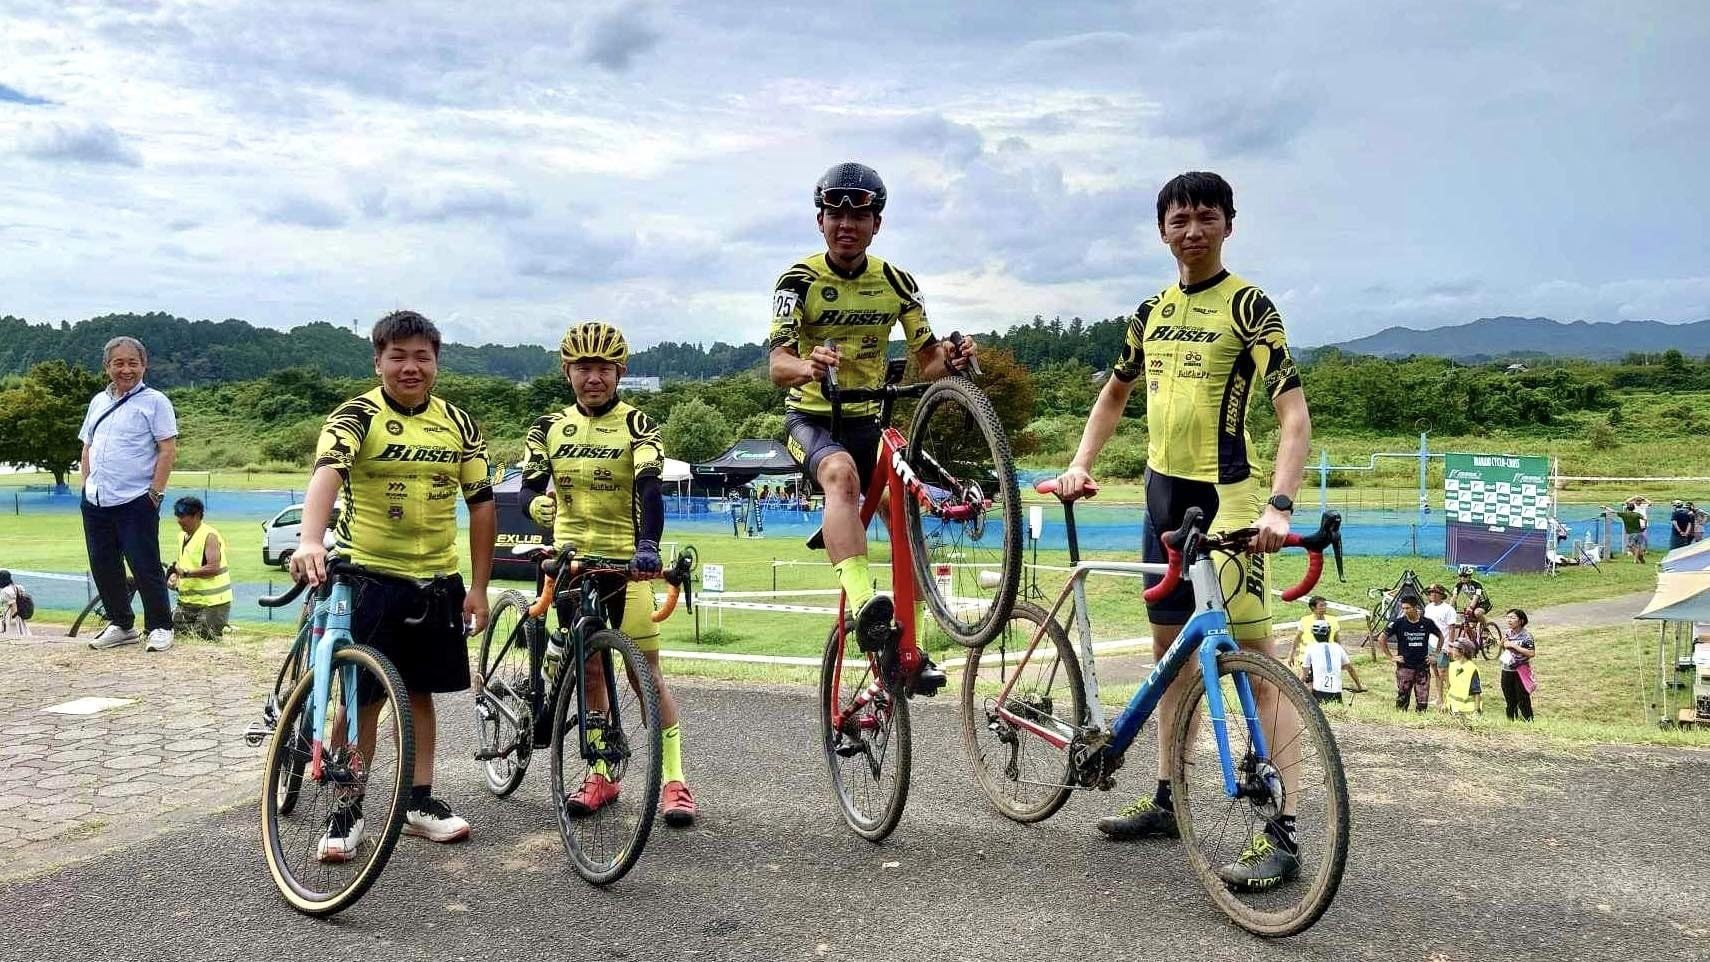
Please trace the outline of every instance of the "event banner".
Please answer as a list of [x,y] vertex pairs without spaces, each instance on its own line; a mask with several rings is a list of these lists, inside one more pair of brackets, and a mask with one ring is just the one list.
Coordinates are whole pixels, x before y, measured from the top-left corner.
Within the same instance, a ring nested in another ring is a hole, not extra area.
[[1452,453],[1445,455],[1445,500],[1446,558],[1451,565],[1471,564],[1487,570],[1535,571],[1545,569],[1551,506],[1548,484],[1548,459],[1540,456],[1514,456]]

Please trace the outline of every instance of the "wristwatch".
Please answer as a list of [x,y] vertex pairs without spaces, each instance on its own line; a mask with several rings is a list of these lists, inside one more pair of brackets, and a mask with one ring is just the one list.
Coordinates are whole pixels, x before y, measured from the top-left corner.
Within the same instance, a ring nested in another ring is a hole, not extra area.
[[149,493],[150,497],[158,504],[163,502],[165,493],[164,491],[150,488]]
[[1293,500],[1286,495],[1280,494],[1273,494],[1267,502],[1267,505],[1283,513],[1292,513],[1295,506]]

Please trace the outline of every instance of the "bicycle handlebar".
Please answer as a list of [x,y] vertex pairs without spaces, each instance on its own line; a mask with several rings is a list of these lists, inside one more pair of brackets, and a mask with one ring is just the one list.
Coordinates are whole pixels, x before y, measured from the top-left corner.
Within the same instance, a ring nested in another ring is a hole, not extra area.
[[[369,571],[343,557],[333,556],[327,559],[327,578],[321,585],[329,586],[334,578],[341,576],[355,576],[379,578],[387,578],[398,581],[414,582],[423,587],[432,582]],[[283,595],[259,598],[257,604],[262,607],[273,608],[286,606],[299,597],[309,585],[307,578],[296,581]],[[425,623],[429,612],[424,610],[422,614],[404,618],[402,624],[412,627]]]
[[299,597],[308,586],[307,580],[301,580],[295,582],[285,593],[275,596],[265,596],[258,599],[257,604],[262,607],[269,608],[275,608],[287,606]]
[[668,584],[664,605],[650,617],[655,624],[665,621],[676,609],[680,595],[686,597],[689,608],[693,610],[692,587],[693,558],[680,552],[670,565],[643,578],[634,570],[631,559],[614,559],[588,555],[577,555],[574,543],[556,549],[549,545],[513,547],[513,555],[539,561],[546,578],[540,600],[530,607],[529,615],[537,617],[544,615],[546,606],[540,602],[551,598],[558,578],[567,571],[571,577],[592,574],[621,574],[631,580],[646,580],[663,579]]
[[[1196,557],[1214,550],[1237,552],[1246,551],[1247,543],[1256,532],[1253,528],[1242,529],[1214,538],[1199,532],[1204,515],[1202,509],[1191,507],[1184,512],[1183,523],[1177,530],[1163,534],[1161,539],[1166,550],[1168,571],[1158,583],[1144,591],[1144,599],[1150,603],[1160,602],[1179,585],[1183,561],[1183,546],[1192,545]],[[1301,547],[1309,553],[1307,569],[1302,581],[1280,593],[1283,600],[1292,602],[1306,595],[1319,582],[1323,568],[1323,552],[1326,547],[1332,550],[1339,579],[1345,580],[1342,546],[1340,533],[1341,515],[1335,512],[1326,512],[1317,531],[1310,535],[1288,534],[1282,547]]]

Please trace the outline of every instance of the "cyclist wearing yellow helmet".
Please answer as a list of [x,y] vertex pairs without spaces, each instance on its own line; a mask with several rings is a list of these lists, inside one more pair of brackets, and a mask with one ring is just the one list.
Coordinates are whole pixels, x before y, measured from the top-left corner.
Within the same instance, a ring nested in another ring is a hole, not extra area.
[[[660,483],[664,460],[658,428],[644,413],[617,399],[618,381],[628,365],[628,344],[619,329],[598,320],[571,326],[561,342],[561,367],[575,394],[576,404],[538,418],[527,432],[523,487],[535,494],[526,502],[529,516],[551,531],[554,544],[574,543],[583,554],[612,558],[630,557],[637,575],[654,575],[662,569],[658,543],[663,531],[664,506]],[[667,824],[680,827],[693,824],[697,809],[682,772],[680,726],[677,706],[659,665],[659,627],[650,619],[656,610],[651,583],[602,575],[601,593],[606,599],[608,621],[637,642],[658,681],[663,743],[662,761],[664,788],[660,807]],[[601,774],[591,774],[568,803],[571,814],[588,815],[618,798],[619,786]],[[600,662],[589,660],[587,682],[591,709],[604,710]],[[550,720],[541,718],[535,733],[537,747],[550,742]],[[570,625],[576,612],[559,610],[561,625]]]
[[[878,454],[877,403],[844,406],[841,438],[831,438],[831,407],[820,387],[828,371],[837,370],[840,388],[876,388],[882,384],[891,332],[899,324],[924,378],[935,379],[966,369],[976,355],[974,341],[965,337],[958,348],[933,336],[917,284],[910,274],[867,253],[881,223],[888,192],[876,171],[859,163],[843,163],[829,169],[816,184],[814,198],[826,250],[799,261],[779,278],[773,295],[769,371],[773,384],[789,388],[786,416],[789,451],[825,494],[823,533],[827,554],[843,588],[858,636],[879,647],[888,636],[894,612],[892,599],[874,593],[860,506]],[[943,675],[930,665],[922,674]]]

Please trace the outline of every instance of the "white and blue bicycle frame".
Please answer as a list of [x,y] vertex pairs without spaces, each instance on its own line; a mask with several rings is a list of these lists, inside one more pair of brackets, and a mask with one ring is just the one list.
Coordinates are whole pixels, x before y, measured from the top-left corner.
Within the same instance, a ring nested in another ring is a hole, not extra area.
[[[312,751],[308,777],[319,781],[323,776],[323,752],[328,726],[334,651],[353,643],[350,629],[352,590],[348,581],[340,578],[334,580],[326,597],[315,602],[310,648],[313,685],[310,694],[310,708],[314,722]],[[346,664],[342,668],[345,731],[343,744],[353,746],[358,743],[359,664]]]

